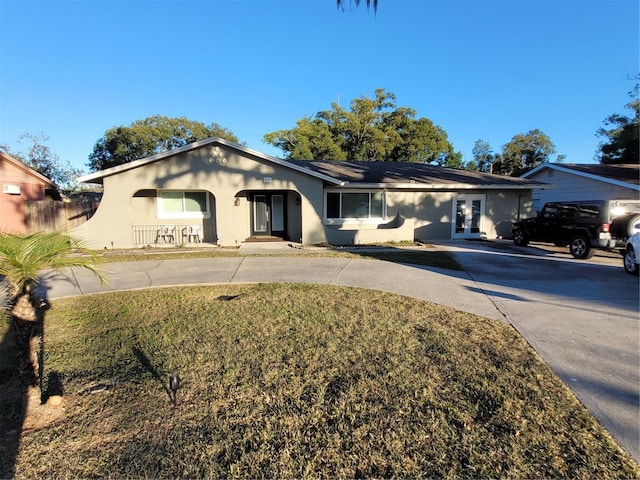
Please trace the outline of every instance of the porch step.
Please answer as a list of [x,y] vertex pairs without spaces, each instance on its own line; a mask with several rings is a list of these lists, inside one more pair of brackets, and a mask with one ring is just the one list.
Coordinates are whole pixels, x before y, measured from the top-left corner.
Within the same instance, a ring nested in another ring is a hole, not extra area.
[[254,237],[249,237],[245,239],[243,243],[261,243],[278,242],[282,242],[286,241],[281,237],[269,236],[252,236]]

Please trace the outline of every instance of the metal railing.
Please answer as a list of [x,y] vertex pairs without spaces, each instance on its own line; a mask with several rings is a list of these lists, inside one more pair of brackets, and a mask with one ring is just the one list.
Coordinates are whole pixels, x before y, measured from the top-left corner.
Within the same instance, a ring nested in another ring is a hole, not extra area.
[[[172,245],[176,246],[181,244],[203,242],[202,227],[192,224],[168,224],[166,225],[134,225],[132,228],[133,240],[133,244],[137,246],[154,245]],[[188,231],[188,227],[198,226],[200,230],[199,234],[194,234]]]

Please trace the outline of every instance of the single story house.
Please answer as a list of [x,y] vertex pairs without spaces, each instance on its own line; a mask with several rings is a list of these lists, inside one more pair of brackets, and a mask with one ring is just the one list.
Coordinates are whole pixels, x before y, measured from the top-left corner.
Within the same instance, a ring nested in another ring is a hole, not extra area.
[[640,164],[580,164],[544,163],[521,176],[523,178],[549,184],[543,187],[534,189],[532,198],[535,210],[540,211],[545,203],[557,201],[592,200],[627,200],[640,201]]
[[40,201],[46,198],[47,190],[57,190],[57,186],[49,179],[4,152],[0,152],[0,229],[5,232],[16,234],[26,234],[25,206],[27,201]]
[[308,245],[320,244],[347,245],[438,239],[495,237],[510,233],[512,222],[532,213],[531,191],[542,184],[530,180],[464,171],[408,162],[295,161],[279,159],[219,138],[210,138],[173,150],[83,176],[78,181],[102,184],[104,190],[101,203],[92,219],[71,231],[72,235],[85,239],[92,248],[121,248],[202,242],[226,246],[236,246],[247,241],[282,239]]

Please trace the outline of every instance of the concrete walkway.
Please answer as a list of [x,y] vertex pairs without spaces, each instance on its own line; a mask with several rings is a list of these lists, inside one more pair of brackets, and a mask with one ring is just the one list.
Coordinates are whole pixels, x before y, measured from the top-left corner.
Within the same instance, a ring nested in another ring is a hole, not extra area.
[[[550,291],[543,286],[559,275],[566,279],[575,278],[574,274],[559,269],[585,269],[588,265],[540,255],[539,263],[523,266],[522,256],[535,259],[536,255],[524,255],[501,243],[463,242],[445,242],[436,247],[448,252],[466,268],[464,272],[391,263],[365,259],[311,257],[304,255],[315,250],[293,248],[287,244],[248,244],[241,247],[241,257],[200,259],[164,260],[160,257],[141,262],[106,264],[112,286],[102,286],[90,272],[80,270],[46,275],[44,285],[49,299],[117,290],[152,288],[173,285],[278,282],[298,282],[360,287],[404,295],[440,304],[493,319],[512,323],[600,421],[636,460],[640,460],[640,427],[638,391],[640,387],[640,336],[638,332],[638,280],[624,274],[621,266],[591,266],[620,274],[617,283],[634,281],[619,305],[596,299],[581,300],[575,289],[567,289],[567,297],[562,299],[562,291]],[[595,273],[581,270],[579,276],[588,275],[592,281]],[[594,320],[576,323],[579,318]],[[549,319],[569,319],[563,322]],[[531,272],[544,272],[536,276]]]

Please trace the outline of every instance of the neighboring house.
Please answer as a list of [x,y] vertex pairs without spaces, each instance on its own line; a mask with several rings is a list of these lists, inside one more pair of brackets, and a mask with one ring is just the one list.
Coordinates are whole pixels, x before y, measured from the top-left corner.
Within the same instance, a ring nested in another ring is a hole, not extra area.
[[5,153],[0,151],[0,229],[5,232],[16,234],[26,234],[25,207],[27,201],[44,200],[46,196],[46,189],[56,189],[57,187],[52,181]]
[[524,174],[521,178],[552,184],[547,187],[537,188],[533,191],[533,203],[536,210],[540,211],[545,203],[556,201],[595,200],[631,200],[640,201],[640,164],[616,164],[612,165],[594,164],[572,164],[544,163],[536,168]]
[[318,244],[344,245],[454,238],[492,238],[511,233],[511,223],[532,213],[531,191],[542,184],[528,180],[404,162],[287,161],[217,138],[210,138],[177,149],[80,177],[81,182],[102,184],[104,191],[100,206],[90,220],[72,230],[72,234],[88,241],[93,248],[126,248],[150,245],[193,243],[200,241],[226,246],[237,246],[244,241],[282,239],[309,245]]

